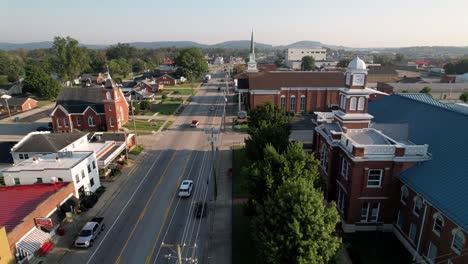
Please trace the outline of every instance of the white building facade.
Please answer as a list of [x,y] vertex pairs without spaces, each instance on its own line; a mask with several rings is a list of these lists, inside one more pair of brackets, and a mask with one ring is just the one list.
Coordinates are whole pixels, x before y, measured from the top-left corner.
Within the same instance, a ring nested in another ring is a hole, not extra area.
[[301,69],[301,66],[302,58],[306,56],[310,56],[314,58],[316,62],[317,61],[326,61],[326,49],[320,48],[289,48],[286,52],[286,65],[291,68],[297,70]]
[[42,155],[39,157],[34,157],[15,164],[3,172],[4,181],[6,186],[36,184],[60,182],[73,182],[76,196],[80,197],[89,192],[95,192],[101,186],[99,178],[96,156],[92,151],[74,152],[68,151],[63,153]]

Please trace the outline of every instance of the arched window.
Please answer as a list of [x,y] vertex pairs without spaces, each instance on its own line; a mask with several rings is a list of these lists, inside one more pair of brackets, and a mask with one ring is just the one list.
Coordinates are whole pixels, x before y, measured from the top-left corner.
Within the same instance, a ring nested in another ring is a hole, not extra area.
[[413,212],[416,216],[420,216],[419,215],[421,211],[422,205],[422,200],[420,196],[415,196],[413,200],[414,202]]
[[340,106],[342,109],[345,109],[346,101],[346,97],[343,95],[341,95]]
[[112,117],[110,117],[109,120],[110,127],[114,127],[114,121]]
[[444,220],[442,215],[438,212],[433,215],[434,222],[433,227],[433,231],[436,235],[440,236],[442,229],[442,228],[444,225]]
[[463,233],[459,228],[456,228],[452,230],[452,232],[453,238],[451,247],[454,251],[455,253],[460,254],[464,247],[465,243],[465,237]]
[[107,92],[106,93],[106,98],[107,100],[111,100],[112,99],[111,94],[109,91]]
[[300,100],[300,110],[301,112],[305,112],[306,110],[306,97],[305,95],[301,95]]
[[400,201],[404,204],[406,205],[408,200],[409,192],[408,188],[406,186],[402,186],[401,189],[401,197]]
[[283,110],[287,109],[286,108],[286,97],[285,95],[281,95],[280,108]]
[[365,104],[365,99],[364,97],[360,97],[358,103],[358,110],[364,110]]
[[350,100],[350,106],[349,110],[356,110],[356,107],[357,101],[356,97],[352,97]]
[[295,95],[291,95],[290,98],[290,110],[291,112],[295,112],[296,108],[296,99]]
[[95,125],[95,121],[93,116],[89,116],[88,119],[88,124],[90,127],[94,127]]

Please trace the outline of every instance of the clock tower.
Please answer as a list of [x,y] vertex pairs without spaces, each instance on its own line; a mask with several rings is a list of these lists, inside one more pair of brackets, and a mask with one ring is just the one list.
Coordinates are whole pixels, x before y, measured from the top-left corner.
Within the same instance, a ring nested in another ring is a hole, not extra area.
[[253,32],[253,30],[251,34],[250,52],[249,57],[249,61],[247,67],[247,72],[258,72],[257,65],[255,57],[254,45]]
[[340,123],[342,127],[346,127],[351,129],[360,128],[368,128],[372,116],[367,113],[368,98],[372,91],[366,88],[367,69],[365,62],[356,56],[348,65],[345,76],[345,88],[340,89],[340,106],[339,110],[335,112],[335,119]]

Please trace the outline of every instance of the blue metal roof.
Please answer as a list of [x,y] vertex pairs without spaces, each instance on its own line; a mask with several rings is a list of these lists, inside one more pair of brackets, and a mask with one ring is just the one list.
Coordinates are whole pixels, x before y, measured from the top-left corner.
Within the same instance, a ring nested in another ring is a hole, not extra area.
[[429,144],[429,151],[432,155],[432,159],[413,166],[400,175],[401,181],[425,198],[428,202],[441,211],[454,222],[466,231],[468,230],[468,115],[452,109],[427,95],[395,94],[369,103],[369,113],[374,116],[374,123],[394,123],[407,124],[409,128],[409,140],[417,144]]

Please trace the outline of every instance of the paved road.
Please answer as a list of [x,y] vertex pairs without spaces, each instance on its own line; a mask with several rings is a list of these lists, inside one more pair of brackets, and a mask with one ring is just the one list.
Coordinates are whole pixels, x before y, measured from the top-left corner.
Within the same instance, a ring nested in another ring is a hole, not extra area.
[[[211,210],[212,202],[214,181],[211,177],[212,163],[211,145],[208,141],[209,134],[204,130],[213,127],[219,128],[223,109],[222,104],[223,98],[221,93],[212,85],[205,86],[193,99],[191,103],[175,121],[172,128],[155,137],[154,143],[145,153],[145,160],[133,171],[126,184],[117,195],[104,213],[107,229],[97,240],[92,248],[85,250],[74,250],[63,259],[63,263],[176,263],[176,259],[167,260],[166,255],[176,256],[176,248],[166,247],[161,247],[162,243],[187,245],[182,250],[182,257],[203,260],[205,256],[208,238],[209,217],[199,219],[194,216],[194,202],[199,201],[207,201]],[[194,190],[191,198],[181,200],[177,195],[177,189],[183,179],[190,179],[194,181]],[[192,118],[200,121],[199,128],[189,128]],[[217,105],[216,111],[208,111],[211,104]]]

